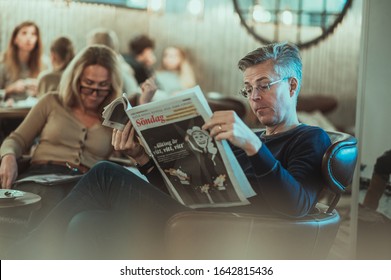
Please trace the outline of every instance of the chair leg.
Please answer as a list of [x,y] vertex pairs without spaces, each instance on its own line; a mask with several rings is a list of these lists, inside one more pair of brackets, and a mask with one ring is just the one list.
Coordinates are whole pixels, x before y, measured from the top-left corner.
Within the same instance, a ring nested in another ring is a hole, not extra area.
[[374,210],[378,209],[379,201],[385,190],[387,181],[379,175],[375,173],[374,172],[370,182],[369,187],[364,199],[363,204],[364,206]]

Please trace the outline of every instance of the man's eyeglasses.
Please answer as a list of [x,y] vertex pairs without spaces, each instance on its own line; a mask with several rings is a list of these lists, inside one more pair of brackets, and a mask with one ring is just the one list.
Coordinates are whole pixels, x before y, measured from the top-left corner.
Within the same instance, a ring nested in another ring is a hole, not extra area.
[[[256,91],[262,93],[260,94],[265,94],[270,88],[273,85],[288,79],[287,77],[272,82],[266,83],[262,83],[256,84],[255,89]],[[254,90],[253,86],[249,85],[246,85],[245,87],[241,89],[239,93],[243,96],[247,98],[249,98],[251,97]]]
[[111,95],[111,89],[103,89],[93,88],[82,86],[80,86],[80,94],[88,95],[92,95],[94,91],[95,93],[96,91],[97,96],[101,97],[108,96],[110,93]]

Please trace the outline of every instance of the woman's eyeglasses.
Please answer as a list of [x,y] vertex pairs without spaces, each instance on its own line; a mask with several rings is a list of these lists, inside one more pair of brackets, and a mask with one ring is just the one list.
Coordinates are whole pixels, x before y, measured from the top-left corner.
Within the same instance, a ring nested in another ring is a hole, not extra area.
[[94,91],[95,93],[96,91],[96,95],[100,97],[104,97],[109,95],[110,93],[111,95],[111,89],[103,89],[93,88],[82,86],[80,86],[80,94],[88,95],[92,95]]

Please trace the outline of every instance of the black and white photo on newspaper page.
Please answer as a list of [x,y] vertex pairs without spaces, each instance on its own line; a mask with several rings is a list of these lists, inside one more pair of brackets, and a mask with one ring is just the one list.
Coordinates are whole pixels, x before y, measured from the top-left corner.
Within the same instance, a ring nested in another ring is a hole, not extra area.
[[206,130],[202,130],[202,126],[212,113],[206,100],[199,87],[195,87],[166,100],[154,102],[127,109],[126,112],[134,125],[146,149],[150,153],[167,184],[171,193],[178,201],[192,208],[209,207],[223,207],[249,204],[247,198],[255,194],[226,141],[215,141]]

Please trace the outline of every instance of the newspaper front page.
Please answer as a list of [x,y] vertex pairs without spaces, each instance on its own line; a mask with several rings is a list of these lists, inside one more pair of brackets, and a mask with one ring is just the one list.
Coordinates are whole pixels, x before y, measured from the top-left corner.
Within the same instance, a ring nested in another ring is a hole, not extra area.
[[[146,150],[152,157],[165,180],[170,192],[179,202],[192,208],[209,207],[223,207],[249,204],[247,199],[255,194],[226,141],[216,141],[210,137],[208,132],[201,129],[202,126],[212,113],[201,89],[197,86],[163,101],[153,102],[132,108],[125,96],[107,106],[103,114],[105,120],[102,124],[120,129],[130,119],[138,134]],[[125,111],[129,119],[127,119],[117,111]]]

